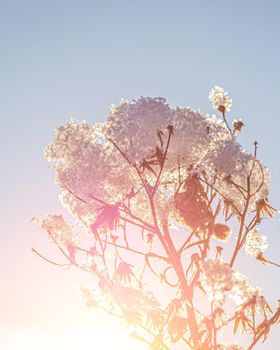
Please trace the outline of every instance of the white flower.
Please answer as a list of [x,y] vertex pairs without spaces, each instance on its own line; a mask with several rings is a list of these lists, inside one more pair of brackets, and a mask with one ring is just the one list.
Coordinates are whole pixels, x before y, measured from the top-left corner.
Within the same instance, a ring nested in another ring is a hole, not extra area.
[[268,246],[267,239],[265,236],[259,234],[258,230],[254,228],[254,230],[249,232],[246,238],[245,245],[245,252],[251,256],[256,257],[264,253]]
[[[224,180],[229,176],[240,186],[247,187],[247,176],[251,171],[254,157],[246,152],[230,134],[225,126],[217,118],[204,115],[197,111],[181,107],[171,108],[164,98],[142,97],[131,102],[123,101],[118,105],[111,108],[109,116],[104,123],[91,125],[84,122],[71,121],[65,126],[57,127],[55,141],[49,145],[45,152],[46,159],[55,163],[57,181],[61,188],[60,200],[73,216],[75,216],[84,227],[88,227],[96,218],[100,205],[96,198],[111,205],[120,202],[134,189],[138,194],[130,200],[131,210],[147,222],[152,222],[151,212],[145,192],[134,167],[144,171],[140,164],[155,158],[155,152],[159,150],[164,151],[169,136],[168,127],[172,125],[174,132],[170,141],[167,157],[158,190],[154,198],[156,210],[159,218],[177,219],[174,203],[174,196],[179,183],[178,163],[180,163],[180,177],[186,179],[192,170],[206,172],[210,183],[215,177],[215,184],[222,196],[232,202],[235,207],[241,211],[244,205],[244,198],[238,189]],[[256,194],[252,196],[250,205],[256,201],[256,196],[267,197],[269,190],[269,170],[256,162],[251,177],[251,192]],[[145,176],[151,187],[155,182],[155,175],[159,166],[151,165],[155,172],[145,169]]]
[[210,299],[215,301],[222,302],[224,297],[224,291],[230,291],[233,287],[233,271],[229,265],[225,263],[220,260],[213,260],[209,259],[202,263],[202,268],[204,273],[204,277],[202,283]]
[[32,219],[32,221],[38,224],[44,230],[54,239],[59,243],[65,244],[72,243],[70,244],[74,244],[77,242],[76,235],[74,228],[71,224],[65,221],[62,215],[45,215],[47,216],[37,217]]
[[202,284],[208,295],[210,300],[218,302],[223,302],[225,296],[225,292],[230,292],[231,296],[237,305],[240,305],[252,298],[254,296],[260,295],[260,290],[256,288],[251,285],[248,278],[239,272],[235,272],[229,265],[220,260],[214,260],[210,259],[202,262],[202,269],[204,273]]
[[260,291],[259,288],[253,287],[250,283],[249,279],[246,276],[239,272],[234,272],[233,277],[232,297],[234,301],[235,301],[237,305],[241,305],[245,302],[252,298],[253,296],[258,295],[259,295]]
[[209,96],[209,98],[212,103],[213,108],[223,113],[226,111],[229,112],[232,105],[232,99],[229,97],[227,92],[222,88],[218,86],[216,86],[210,91]]
[[222,346],[221,350],[244,350],[244,348],[236,344],[232,344],[230,345],[226,345]]

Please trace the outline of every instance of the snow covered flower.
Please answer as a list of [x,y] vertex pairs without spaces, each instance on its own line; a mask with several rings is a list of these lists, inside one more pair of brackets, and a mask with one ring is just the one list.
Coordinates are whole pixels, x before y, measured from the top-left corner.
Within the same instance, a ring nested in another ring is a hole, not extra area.
[[216,86],[210,91],[209,96],[209,98],[212,103],[213,108],[219,111],[224,115],[225,113],[230,111],[232,104],[232,99],[229,97],[227,92],[222,88],[218,86]]
[[247,254],[254,257],[258,257],[259,255],[263,254],[266,249],[267,249],[268,245],[266,236],[262,235],[261,236],[256,228],[248,233],[245,243],[245,250]]

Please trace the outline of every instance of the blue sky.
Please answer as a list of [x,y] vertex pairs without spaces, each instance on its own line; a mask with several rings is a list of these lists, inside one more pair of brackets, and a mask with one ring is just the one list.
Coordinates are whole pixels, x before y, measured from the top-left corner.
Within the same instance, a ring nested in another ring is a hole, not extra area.
[[[279,16],[280,6],[279,1],[227,1],[223,0],[125,1],[59,1],[6,1],[0,0],[0,125],[1,129],[0,150],[2,169],[0,173],[2,221],[0,239],[2,249],[0,270],[4,278],[4,297],[0,302],[10,316],[0,315],[0,323],[11,330],[29,325],[25,317],[28,310],[26,306],[36,292],[34,322],[41,323],[46,311],[39,303],[48,297],[44,283],[46,279],[55,286],[52,290],[57,294],[50,305],[54,308],[60,306],[62,313],[69,309],[69,303],[73,302],[76,285],[70,273],[66,274],[64,287],[59,284],[62,275],[52,267],[45,265],[30,253],[30,247],[35,244],[49,250],[46,240],[30,222],[31,216],[61,211],[57,198],[57,189],[54,183],[54,175],[43,158],[42,151],[53,138],[53,129],[73,117],[92,123],[106,118],[110,104],[118,102],[122,98],[131,99],[140,96],[164,96],[171,105],[189,106],[207,113],[213,113],[208,97],[209,90],[215,85],[223,86],[233,98],[232,118],[244,118],[245,129],[240,138],[243,145],[249,150],[256,139],[260,142],[259,156],[272,171],[272,186],[271,203],[280,209],[280,167],[279,162],[280,136],[279,102],[280,54],[279,42],[280,32]],[[261,275],[255,273],[257,282],[263,286],[272,300],[280,297],[279,272],[251,264]],[[280,261],[279,250],[280,238],[279,217],[272,223],[263,225],[270,242],[269,258]],[[280,339],[274,330],[269,348],[275,350]],[[69,290],[69,295],[65,297],[65,285]],[[8,309],[9,302],[14,308]],[[20,280],[15,276],[22,275]]]

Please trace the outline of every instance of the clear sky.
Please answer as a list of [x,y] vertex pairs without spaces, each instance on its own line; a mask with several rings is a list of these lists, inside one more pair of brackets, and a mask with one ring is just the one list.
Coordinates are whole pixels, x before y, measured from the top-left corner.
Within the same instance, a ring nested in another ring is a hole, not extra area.
[[[237,118],[242,117],[246,127],[240,139],[248,150],[256,139],[260,144],[259,156],[272,171],[272,186],[271,203],[280,209],[280,167],[279,163],[280,133],[279,103],[280,57],[280,1],[242,0],[172,0],[111,1],[35,0],[0,0],[0,124],[1,128],[0,147],[1,170],[0,175],[1,192],[0,271],[1,277],[0,294],[0,348],[7,350],[34,350],[39,343],[39,349],[84,349],[90,348],[96,338],[102,338],[103,318],[91,315],[77,300],[77,287],[88,279],[80,273],[61,271],[45,263],[31,253],[30,246],[35,246],[44,252],[54,254],[45,236],[30,221],[32,216],[63,211],[58,202],[54,175],[43,158],[42,151],[53,138],[53,129],[73,117],[91,123],[102,120],[107,116],[109,106],[123,98],[130,99],[142,96],[164,96],[170,105],[189,106],[207,113],[213,113],[208,97],[209,90],[215,85],[220,85],[230,92],[234,103],[231,116]],[[241,263],[247,264],[253,282],[262,287],[274,307],[280,295],[279,270],[260,266],[244,258]],[[262,226],[270,242],[268,257],[279,262],[280,231],[279,217],[273,223]],[[257,349],[279,350],[280,334],[279,327],[272,332],[271,340]],[[84,346],[73,346],[82,336],[84,340]],[[108,349],[111,343],[107,339],[103,350]]]

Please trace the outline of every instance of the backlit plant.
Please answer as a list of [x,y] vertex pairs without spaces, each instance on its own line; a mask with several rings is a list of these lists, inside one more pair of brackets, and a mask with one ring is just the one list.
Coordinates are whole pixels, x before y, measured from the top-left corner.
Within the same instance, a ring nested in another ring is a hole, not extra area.
[[224,334],[241,332],[247,335],[247,350],[253,349],[258,342],[267,338],[271,326],[280,320],[280,308],[272,310],[259,288],[252,286],[248,278],[235,269],[235,262],[242,248],[260,263],[269,265],[274,264],[264,256],[267,245],[266,238],[259,233],[259,226],[264,218],[271,218],[275,210],[269,203],[270,172],[257,158],[258,143],[254,143],[253,154],[247,153],[236,140],[244,125],[241,119],[234,119],[231,126],[227,117],[233,101],[222,88],[216,87],[208,94],[214,108],[221,114],[221,118],[205,115],[187,108],[170,108],[164,98],[141,98],[131,102],[123,101],[117,106],[112,106],[106,122],[90,125],[84,122],[70,121],[67,125],[56,128],[55,140],[45,149],[45,158],[54,165],[57,182],[61,190],[60,200],[74,218],[73,224],[66,222],[61,215],[49,215],[33,219],[45,230],[66,261],[61,264],[49,259],[33,249],[40,257],[56,265],[64,267],[74,266],[92,274],[92,285],[80,289],[88,307],[100,308],[121,319],[128,327],[133,337],[155,350],[179,348],[197,350],[242,350],[244,345],[226,344]]

